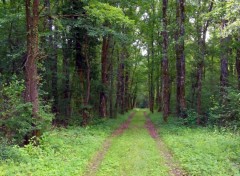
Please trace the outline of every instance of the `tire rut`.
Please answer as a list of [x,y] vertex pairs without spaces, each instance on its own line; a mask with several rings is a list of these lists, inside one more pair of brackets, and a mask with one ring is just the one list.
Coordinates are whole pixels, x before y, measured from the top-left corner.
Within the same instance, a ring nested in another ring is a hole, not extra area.
[[82,175],[87,176],[92,176],[96,175],[96,173],[104,158],[104,157],[108,151],[111,146],[113,138],[114,138],[122,134],[127,129],[128,129],[130,123],[135,114],[135,112],[132,112],[129,116],[127,120],[122,124],[114,131],[113,132],[104,142],[101,149],[100,149],[90,162],[84,174]]
[[179,166],[174,160],[172,155],[163,142],[158,134],[157,130],[155,126],[149,117],[146,113],[145,111],[144,114],[144,115],[146,119],[145,127],[148,131],[150,135],[156,142],[159,149],[165,160],[166,164],[170,169],[170,175],[175,176],[187,176],[188,174],[182,170]]

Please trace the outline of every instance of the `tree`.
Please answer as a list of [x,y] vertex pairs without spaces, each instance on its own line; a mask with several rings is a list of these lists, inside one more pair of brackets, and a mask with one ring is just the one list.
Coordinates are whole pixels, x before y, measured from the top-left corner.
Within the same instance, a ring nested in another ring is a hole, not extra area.
[[163,16],[163,24],[162,22],[163,28],[162,34],[163,36],[163,55],[162,64],[162,68],[163,82],[162,80],[163,88],[162,96],[163,102],[163,118],[166,123],[169,113],[169,109],[170,103],[169,94],[170,89],[169,82],[169,75],[168,50],[168,36],[167,27],[168,23],[167,20],[167,16],[168,0],[163,0],[162,10]]
[[[202,83],[203,75],[204,61],[206,53],[206,37],[210,21],[209,19],[205,21],[204,20],[203,26],[200,26],[200,24],[197,24],[198,42],[197,40],[199,51],[199,52],[197,60],[197,71],[196,75],[197,75],[196,79],[197,83],[196,82],[197,88],[197,109],[198,116],[197,123],[200,124],[200,118],[202,114]],[[211,12],[213,7],[213,1],[211,1],[209,5],[208,12]],[[199,6],[201,2],[201,0],[199,2]]]
[[102,69],[101,72],[101,79],[102,87],[103,87],[101,91],[100,92],[100,102],[99,113],[101,117],[106,117],[107,115],[107,102],[106,89],[108,82],[107,78],[108,76],[108,61],[109,63],[108,57],[109,51],[110,37],[106,36],[104,36],[103,39],[102,49],[101,64]]
[[[238,88],[240,91],[240,48],[238,48],[236,52],[237,52],[236,55],[236,68],[237,72],[238,84]],[[238,34],[237,41],[239,44],[240,42],[240,34]]]
[[[37,70],[37,61],[39,57],[38,38],[38,34],[39,12],[39,0],[26,0],[25,3],[26,10],[27,40],[27,55],[25,63],[25,70],[26,86],[25,93],[24,97],[26,102],[28,102],[32,103],[32,110],[33,116],[34,118],[38,118],[39,105],[38,88],[38,82],[39,80]],[[40,134],[38,130],[35,130],[33,134],[35,136],[39,137]]]
[[185,0],[177,0],[176,11],[176,16],[178,27],[177,26],[176,39],[176,60],[177,80],[177,93],[176,91],[177,99],[176,97],[177,103],[177,108],[176,106],[177,115],[182,117],[186,117],[186,109],[185,90],[185,62],[184,45],[184,41],[185,29],[184,25],[185,17]]

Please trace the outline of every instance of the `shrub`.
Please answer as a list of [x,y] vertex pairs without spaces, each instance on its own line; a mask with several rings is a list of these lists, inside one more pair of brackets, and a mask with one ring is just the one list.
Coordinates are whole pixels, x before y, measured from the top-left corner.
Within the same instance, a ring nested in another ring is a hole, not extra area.
[[0,93],[0,128],[2,132],[1,135],[7,138],[10,143],[21,144],[23,141],[24,137],[28,134],[33,130],[37,128],[38,129],[45,130],[51,122],[54,116],[50,113],[50,105],[41,105],[44,104],[40,102],[39,115],[40,118],[36,119],[32,118],[32,107],[31,103],[25,103],[22,95],[25,88],[24,81],[22,80],[18,80],[14,75],[12,79],[9,83],[3,84]]
[[3,84],[2,88],[0,91],[1,95],[0,112],[0,127],[3,134],[6,137],[12,142],[20,143],[25,135],[32,130],[32,126],[31,109],[31,104],[27,103],[24,103],[22,96],[22,92],[24,91],[24,81],[20,81],[15,78],[17,77],[13,77],[12,81],[8,84]]
[[225,99],[226,99],[226,103],[222,103],[222,104],[218,102],[211,108],[210,119],[210,121],[221,126],[226,126],[235,130],[238,130],[240,126],[240,91],[232,88],[227,88],[226,91],[227,93]]

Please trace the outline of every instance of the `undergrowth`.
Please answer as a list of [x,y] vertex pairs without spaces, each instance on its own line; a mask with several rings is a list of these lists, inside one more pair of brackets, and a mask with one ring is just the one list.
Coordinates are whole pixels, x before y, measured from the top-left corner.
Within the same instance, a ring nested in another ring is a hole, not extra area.
[[180,120],[172,117],[169,118],[169,123],[163,123],[161,114],[157,113],[150,115],[153,121],[159,128],[159,133],[165,143],[172,152],[174,156],[179,162],[182,167],[191,175],[198,176],[207,176],[211,175],[224,176],[229,175],[240,176],[240,136],[234,133],[221,131],[221,130],[212,128],[204,127],[190,127],[184,126]]
[[118,127],[123,121],[127,119],[128,115],[127,113],[126,115],[122,116],[117,119],[111,119],[99,121],[97,124],[92,125],[85,128],[78,127],[58,128],[48,132],[44,133],[40,141],[40,145],[36,146],[30,144],[22,148],[17,146],[9,146],[6,142],[0,143],[0,176],[24,176],[28,175],[37,176],[47,176],[45,175],[54,176],[69,176],[82,175],[89,161],[101,146],[106,137],[110,135],[112,131]]

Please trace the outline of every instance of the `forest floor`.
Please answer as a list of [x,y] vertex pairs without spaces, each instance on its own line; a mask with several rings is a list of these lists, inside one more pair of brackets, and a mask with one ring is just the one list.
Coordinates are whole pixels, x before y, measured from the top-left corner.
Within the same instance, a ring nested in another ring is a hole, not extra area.
[[39,146],[28,145],[22,148],[15,146],[5,146],[0,144],[0,176],[24,176],[28,175],[37,176],[73,176],[77,175],[90,176],[149,176],[186,175],[207,176],[211,175],[226,176],[240,176],[240,136],[232,133],[211,128],[194,127],[187,127],[182,125],[178,119],[171,117],[168,124],[162,122],[161,114],[157,113],[148,115],[145,111],[136,109],[135,111],[115,119],[102,120],[93,125],[84,128],[78,127],[58,128],[44,134]]

